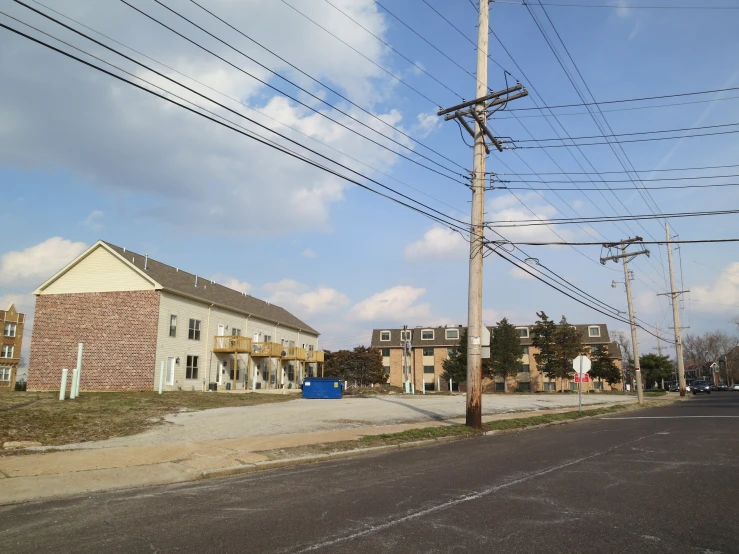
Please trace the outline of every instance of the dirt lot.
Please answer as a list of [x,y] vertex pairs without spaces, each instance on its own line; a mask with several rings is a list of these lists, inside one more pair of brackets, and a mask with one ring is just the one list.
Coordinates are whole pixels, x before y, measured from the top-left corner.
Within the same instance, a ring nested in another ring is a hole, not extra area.
[[166,415],[217,408],[254,406],[258,404],[275,403],[293,399],[293,396],[253,394],[223,394],[188,392],[169,392],[160,396],[153,392],[99,393],[84,393],[75,400],[58,401],[58,393],[34,392],[1,392],[0,397],[0,446],[7,441],[36,441],[46,445],[58,445],[101,440],[137,434],[161,423]]

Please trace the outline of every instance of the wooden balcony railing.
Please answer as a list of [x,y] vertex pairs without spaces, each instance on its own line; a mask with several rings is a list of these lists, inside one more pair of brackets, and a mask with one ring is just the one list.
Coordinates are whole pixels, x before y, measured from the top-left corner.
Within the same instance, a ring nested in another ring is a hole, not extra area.
[[293,360],[304,361],[306,358],[306,352],[304,348],[300,347],[284,347],[285,356],[283,358],[287,360]]
[[213,352],[220,353],[226,352],[231,353],[235,352],[242,353],[250,353],[252,349],[252,339],[241,336],[233,336],[230,335],[226,336],[214,336],[214,343]]
[[269,342],[257,342],[252,344],[252,348],[251,355],[257,357],[282,357],[283,348],[284,347],[280,344]]
[[324,361],[324,351],[305,351],[306,358],[304,359],[309,363],[321,362],[322,364]]

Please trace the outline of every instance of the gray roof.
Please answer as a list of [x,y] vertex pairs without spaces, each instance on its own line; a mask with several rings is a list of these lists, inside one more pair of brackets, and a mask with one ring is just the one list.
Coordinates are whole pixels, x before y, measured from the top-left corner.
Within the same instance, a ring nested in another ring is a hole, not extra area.
[[[456,327],[418,327],[407,330],[412,331],[411,340],[413,347],[433,346],[448,347],[458,346],[458,339],[450,340],[446,339],[444,329],[459,329],[460,336],[466,329],[463,325]],[[576,324],[575,326],[579,332],[581,340],[584,345],[606,344],[610,343],[607,325],[603,324]],[[391,348],[400,346],[400,335],[401,329],[373,329],[371,346],[375,348]],[[421,331],[429,329],[434,330],[434,340],[421,340]],[[600,329],[600,337],[589,337],[588,327],[598,326]],[[391,341],[380,341],[380,333],[383,331],[390,331],[391,335]],[[531,338],[521,338],[521,345],[528,346],[532,344]],[[532,325],[516,325],[517,328],[527,327],[530,331]],[[493,329],[492,325],[489,329]]]
[[168,291],[185,295],[196,298],[208,303],[212,303],[229,308],[235,311],[248,314],[319,336],[319,332],[283,308],[213,282],[208,279],[198,275],[198,286],[195,286],[196,275],[149,258],[147,263],[145,256],[129,251],[105,241],[106,245],[122,256],[130,263],[159,283]]

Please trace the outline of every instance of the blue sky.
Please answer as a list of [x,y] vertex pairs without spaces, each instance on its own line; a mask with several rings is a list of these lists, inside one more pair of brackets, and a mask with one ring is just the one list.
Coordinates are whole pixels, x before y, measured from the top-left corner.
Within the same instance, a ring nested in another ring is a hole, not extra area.
[[[467,242],[424,217],[170,105],[2,30],[0,69],[0,184],[3,190],[4,239],[0,245],[0,300],[33,313],[32,289],[97,239],[103,239],[283,305],[322,331],[325,348],[350,347],[367,341],[371,328],[466,323]],[[472,157],[455,124],[438,120],[435,111],[461,99],[422,72],[420,67],[466,99],[474,95],[475,48],[421,0],[385,0],[381,3],[466,70],[447,60],[370,0],[331,1],[412,61],[412,65],[322,0],[209,0],[205,5],[248,35],[372,113],[467,169]],[[737,22],[739,11],[642,10],[636,0],[612,9],[547,7],[548,13],[596,100],[605,101],[739,86]],[[173,69],[201,82],[190,86],[257,120],[455,218],[467,218],[470,194],[464,187],[361,139],[194,47],[118,1],[61,0],[53,8],[169,66],[150,65],[184,81]],[[537,98],[552,106],[581,102],[524,6],[498,3],[491,8],[491,27],[515,59],[515,64],[491,35],[490,55]],[[683,286],[693,292],[684,300],[683,323],[693,332],[734,329],[731,319],[739,313],[739,263],[737,245],[684,245],[681,252]],[[493,255],[485,261],[484,320],[490,325],[504,316],[521,323],[534,322],[538,310],[576,322],[606,322],[612,330],[627,326],[597,314],[521,274]],[[487,196],[487,218],[508,220],[596,215],[622,213],[642,214],[650,211],[637,191],[540,193],[496,190]],[[659,101],[602,106],[615,134],[739,122],[739,94],[729,92]],[[187,2],[164,2],[272,69],[414,150],[414,154],[374,134],[377,140],[427,165],[420,152],[447,166],[451,164],[366,115]],[[634,167],[645,170],[739,164],[737,135],[622,144]],[[625,303],[620,266],[597,264],[600,247],[556,248],[531,246],[524,250],[592,295],[625,312]],[[149,0],[132,0],[135,5],[272,85],[364,134],[370,132],[200,32]],[[654,245],[652,258],[634,261],[636,315],[667,330],[672,318],[665,297],[666,253]],[[489,156],[487,170],[507,173],[591,170],[576,149],[510,150]],[[2,0],[3,11],[172,91],[177,87],[8,0]],[[727,188],[653,191],[654,201],[664,213],[733,208],[738,191]],[[662,221],[557,227],[561,237],[578,240],[621,240],[628,233],[664,240]],[[518,140],[552,138],[554,131],[538,111],[519,111],[517,119],[502,111],[490,124],[498,134]],[[674,231],[685,239],[735,237],[735,216],[673,220]],[[476,40],[477,13],[468,0],[427,0],[470,39]],[[572,137],[601,134],[584,107],[557,110],[558,120]],[[587,146],[582,150],[598,172],[623,169],[608,146]],[[285,5],[290,3],[431,100],[422,97]],[[503,229],[508,239],[559,240],[549,228]],[[725,169],[699,172],[641,173],[642,179],[739,173]],[[490,63],[489,87],[505,88],[504,71]],[[642,353],[655,348],[655,338],[641,332]],[[555,35],[540,7],[533,9],[551,37]],[[513,102],[510,108],[534,108],[531,97]],[[235,115],[210,104],[208,108],[239,122]],[[204,106],[204,100],[181,90],[177,93]],[[656,108],[647,106],[688,101],[696,103]],[[695,5],[695,1],[670,0],[670,5]],[[52,42],[35,30],[23,31]],[[0,15],[4,24],[23,27]]]

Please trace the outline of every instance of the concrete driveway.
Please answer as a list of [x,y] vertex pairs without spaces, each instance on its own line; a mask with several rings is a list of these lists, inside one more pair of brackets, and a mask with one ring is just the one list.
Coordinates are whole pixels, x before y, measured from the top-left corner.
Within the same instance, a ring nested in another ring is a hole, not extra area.
[[[464,394],[447,396],[426,395],[422,396],[385,395],[365,398],[347,397],[341,400],[308,400],[300,398],[284,403],[266,404],[244,407],[232,407],[169,415],[165,424],[138,435],[116,438],[97,442],[68,445],[60,448],[84,449],[139,445],[151,445],[190,441],[198,441],[299,433],[415,422],[447,420],[464,416],[466,400]],[[573,394],[510,394],[483,395],[483,415],[571,407],[578,407],[578,396]],[[592,394],[583,396],[583,405],[631,403],[637,399],[620,395]]]

